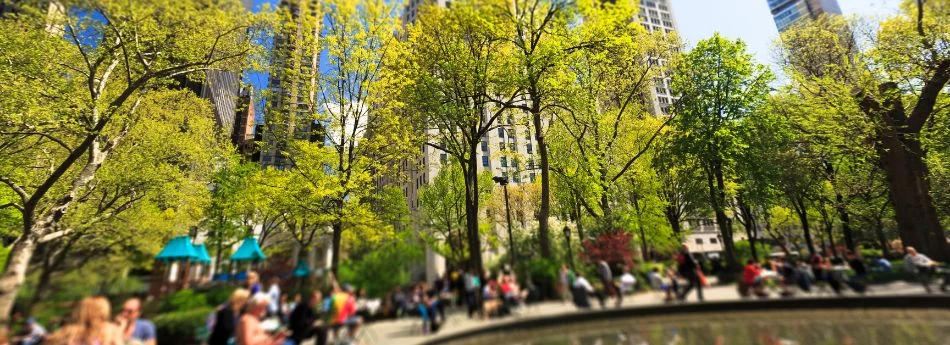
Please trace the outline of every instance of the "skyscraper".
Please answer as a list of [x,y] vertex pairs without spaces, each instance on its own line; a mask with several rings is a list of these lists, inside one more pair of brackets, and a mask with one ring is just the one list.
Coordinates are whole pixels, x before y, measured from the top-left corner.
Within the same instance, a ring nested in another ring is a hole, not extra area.
[[842,13],[836,0],[767,0],[774,21],[779,31],[782,32],[792,25],[802,20],[814,19],[824,13],[841,15]]
[[272,70],[268,84],[269,94],[266,101],[264,134],[265,146],[261,153],[261,164],[266,167],[271,166],[279,168],[285,168],[291,163],[282,153],[291,138],[304,139],[313,138],[310,132],[314,126],[311,115],[314,110],[319,70],[319,46],[320,20],[317,0],[280,0],[279,8],[288,12],[295,25],[284,25],[281,31],[275,33],[271,64]]
[[[669,0],[641,0],[638,17],[641,24],[644,28],[651,32],[674,33],[677,29],[671,6],[669,4]],[[651,112],[656,115],[666,115],[674,99],[673,92],[669,89],[670,81],[670,77],[663,65],[666,61],[659,61],[661,70],[660,75],[654,78],[653,87],[649,95],[649,99],[652,103]]]

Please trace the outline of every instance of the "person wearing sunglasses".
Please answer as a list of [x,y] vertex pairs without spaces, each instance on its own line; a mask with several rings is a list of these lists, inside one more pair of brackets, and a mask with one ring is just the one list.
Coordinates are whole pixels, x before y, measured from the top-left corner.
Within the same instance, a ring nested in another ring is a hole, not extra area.
[[156,345],[156,329],[154,325],[151,321],[141,318],[141,300],[137,298],[131,298],[125,301],[118,317],[119,324],[122,328],[122,334],[123,338],[127,344]]

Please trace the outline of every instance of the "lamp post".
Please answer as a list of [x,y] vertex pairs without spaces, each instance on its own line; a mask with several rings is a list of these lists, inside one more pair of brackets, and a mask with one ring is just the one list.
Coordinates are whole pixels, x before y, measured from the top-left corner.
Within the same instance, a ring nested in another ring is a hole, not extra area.
[[496,176],[492,178],[492,180],[502,186],[504,190],[505,205],[506,209],[507,226],[509,241],[509,245],[510,249],[509,258],[511,269],[514,270],[515,266],[515,255],[514,239],[512,233],[511,216],[509,204],[508,190],[507,189],[508,181],[507,177],[500,177]]
[[563,230],[566,244],[567,246],[568,257],[569,263],[571,270],[574,270],[574,263],[572,254],[571,243],[570,237],[571,231],[569,227],[565,226]]

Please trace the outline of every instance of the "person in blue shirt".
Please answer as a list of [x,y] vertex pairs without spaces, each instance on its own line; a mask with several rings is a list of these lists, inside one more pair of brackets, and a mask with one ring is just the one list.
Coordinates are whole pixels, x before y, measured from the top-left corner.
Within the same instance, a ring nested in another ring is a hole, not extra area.
[[156,345],[156,329],[153,323],[149,320],[141,319],[141,300],[137,298],[130,298],[123,304],[123,308],[118,317],[119,324],[122,328],[122,336],[127,344]]

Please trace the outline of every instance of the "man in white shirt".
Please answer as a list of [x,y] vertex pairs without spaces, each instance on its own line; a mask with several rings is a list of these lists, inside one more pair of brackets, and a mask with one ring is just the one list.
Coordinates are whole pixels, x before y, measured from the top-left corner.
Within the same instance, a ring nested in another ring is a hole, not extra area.
[[904,266],[905,270],[916,274],[921,283],[928,294],[932,292],[929,284],[935,272],[936,261],[935,262],[925,255],[917,252],[915,248],[909,246],[905,248]]
[[574,284],[572,288],[573,294],[574,304],[579,308],[583,309],[587,309],[591,307],[588,294],[594,293],[594,289],[590,283],[579,273],[578,273],[574,281]]
[[269,315],[274,316],[279,316],[281,304],[280,303],[280,298],[281,294],[279,284],[279,279],[275,277],[271,279],[270,283],[271,283],[267,293],[270,299],[270,302],[267,310]]
[[632,293],[635,289],[636,283],[636,279],[630,272],[629,267],[624,266],[623,273],[620,278],[620,294],[627,294]]

